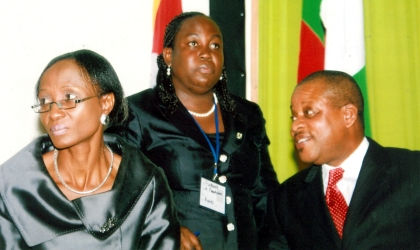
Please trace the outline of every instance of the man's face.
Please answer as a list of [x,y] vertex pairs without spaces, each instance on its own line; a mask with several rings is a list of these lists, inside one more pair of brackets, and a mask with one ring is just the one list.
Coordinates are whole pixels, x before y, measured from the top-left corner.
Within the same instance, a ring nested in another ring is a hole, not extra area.
[[347,130],[344,121],[344,108],[334,107],[325,94],[326,90],[326,86],[321,79],[315,79],[296,87],[291,99],[291,108],[292,118],[291,135],[300,158],[304,162],[318,164],[328,164],[332,166],[338,166],[347,157],[343,151],[346,140]]

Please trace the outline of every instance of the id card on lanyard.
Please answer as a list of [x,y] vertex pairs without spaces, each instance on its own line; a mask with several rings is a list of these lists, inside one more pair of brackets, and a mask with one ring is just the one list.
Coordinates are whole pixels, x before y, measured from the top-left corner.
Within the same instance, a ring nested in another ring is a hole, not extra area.
[[201,179],[200,190],[200,206],[213,210],[220,213],[225,214],[225,207],[226,191],[226,187],[210,180],[206,179],[202,177]]
[[216,139],[216,144],[214,148],[210,140],[196,120],[193,118],[203,135],[207,141],[212,152],[214,160],[213,171],[213,179],[211,180],[201,177],[200,188],[200,206],[204,207],[223,214],[225,213],[225,207],[226,187],[215,182],[218,175],[218,161],[220,149],[219,128],[218,113],[217,108],[217,104],[218,103],[214,102],[215,108],[215,117]]

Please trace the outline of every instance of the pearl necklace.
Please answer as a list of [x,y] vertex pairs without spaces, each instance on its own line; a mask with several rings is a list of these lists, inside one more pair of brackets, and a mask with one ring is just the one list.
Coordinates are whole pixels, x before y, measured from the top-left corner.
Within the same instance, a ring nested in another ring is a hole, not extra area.
[[86,195],[92,193],[96,191],[104,185],[110,175],[111,171],[113,167],[114,155],[111,149],[107,144],[106,146],[110,152],[111,156],[111,163],[107,175],[101,184],[97,187],[91,190],[85,191],[78,191],[73,189],[65,183],[65,182],[61,176],[58,169],[57,159],[58,155],[58,150],[56,149],[54,149],[54,167],[57,175],[60,181],[66,188],[72,192],[82,195]]
[[214,101],[214,103],[215,105],[212,105],[212,107],[208,112],[204,113],[198,113],[188,110],[189,113],[194,116],[199,117],[207,117],[214,112],[215,108],[216,105],[217,105],[218,101],[217,97],[215,93],[213,93]]

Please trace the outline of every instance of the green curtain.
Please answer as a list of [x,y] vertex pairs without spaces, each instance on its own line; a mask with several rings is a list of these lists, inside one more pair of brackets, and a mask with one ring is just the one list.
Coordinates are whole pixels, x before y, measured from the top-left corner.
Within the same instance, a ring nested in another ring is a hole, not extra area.
[[[366,60],[368,95],[370,116],[372,133],[372,138],[384,146],[401,147],[420,151],[420,1],[414,0],[365,0],[364,5]],[[286,0],[267,0],[259,2],[259,103],[266,119],[266,126],[268,135],[271,141],[270,150],[272,161],[281,182],[298,171],[301,165],[295,155],[294,149],[290,134],[290,98],[297,81],[300,27],[302,4],[301,0],[290,1]]]

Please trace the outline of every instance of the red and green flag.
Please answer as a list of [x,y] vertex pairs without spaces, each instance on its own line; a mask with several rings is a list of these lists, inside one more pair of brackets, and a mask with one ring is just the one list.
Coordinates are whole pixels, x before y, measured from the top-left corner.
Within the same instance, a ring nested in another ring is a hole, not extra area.
[[300,38],[300,52],[299,56],[298,79],[298,83],[310,74],[316,71],[323,70],[324,68],[324,56],[325,52],[324,37],[324,30],[320,16],[320,7],[322,0],[303,0],[302,11],[301,33]]

